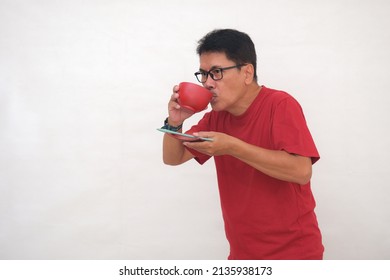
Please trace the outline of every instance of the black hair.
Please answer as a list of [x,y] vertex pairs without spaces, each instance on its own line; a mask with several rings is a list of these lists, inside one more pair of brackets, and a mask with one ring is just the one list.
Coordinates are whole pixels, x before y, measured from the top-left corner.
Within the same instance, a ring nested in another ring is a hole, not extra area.
[[204,53],[211,52],[220,52],[225,53],[226,57],[231,60],[238,64],[243,64],[248,63],[253,65],[254,69],[254,79],[257,80],[257,59],[256,52],[254,44],[249,36],[245,33],[232,29],[216,29],[206,34],[203,38],[198,41],[197,53],[199,56]]

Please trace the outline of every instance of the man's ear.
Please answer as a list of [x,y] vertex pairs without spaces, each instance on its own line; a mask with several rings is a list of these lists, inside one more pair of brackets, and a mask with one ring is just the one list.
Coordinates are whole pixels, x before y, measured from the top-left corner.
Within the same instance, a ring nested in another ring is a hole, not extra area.
[[251,84],[253,82],[254,78],[254,66],[252,64],[248,64],[244,66],[243,65],[244,69],[242,69],[246,72],[244,72],[245,74],[245,80],[246,84]]

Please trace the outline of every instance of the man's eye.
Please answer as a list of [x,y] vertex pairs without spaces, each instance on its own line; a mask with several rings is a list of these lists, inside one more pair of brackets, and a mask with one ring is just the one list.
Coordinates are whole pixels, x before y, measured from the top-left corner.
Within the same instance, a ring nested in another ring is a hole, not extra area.
[[221,69],[215,69],[211,71],[213,72],[212,73],[216,75],[218,75],[222,72]]

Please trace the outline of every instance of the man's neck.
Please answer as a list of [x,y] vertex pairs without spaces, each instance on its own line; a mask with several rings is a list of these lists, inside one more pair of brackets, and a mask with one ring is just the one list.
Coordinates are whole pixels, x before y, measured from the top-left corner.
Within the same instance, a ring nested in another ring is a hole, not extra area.
[[253,82],[253,83],[249,85],[247,90],[245,94],[243,96],[238,105],[233,110],[229,110],[229,114],[230,113],[235,116],[239,116],[245,113],[250,106],[256,98],[260,92],[262,87],[257,84],[258,83]]

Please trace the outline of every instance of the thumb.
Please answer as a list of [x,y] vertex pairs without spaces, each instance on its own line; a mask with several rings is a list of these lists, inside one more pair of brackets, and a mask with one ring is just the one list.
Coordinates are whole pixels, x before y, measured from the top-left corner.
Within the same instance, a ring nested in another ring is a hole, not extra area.
[[198,137],[211,138],[216,135],[215,134],[214,132],[206,131],[201,131],[197,132],[194,132],[193,135]]

